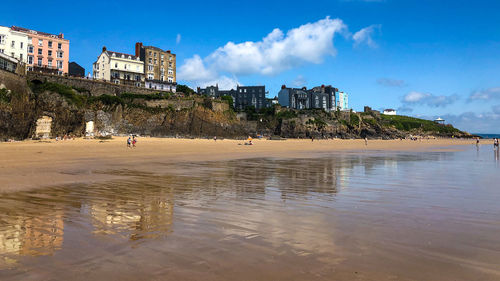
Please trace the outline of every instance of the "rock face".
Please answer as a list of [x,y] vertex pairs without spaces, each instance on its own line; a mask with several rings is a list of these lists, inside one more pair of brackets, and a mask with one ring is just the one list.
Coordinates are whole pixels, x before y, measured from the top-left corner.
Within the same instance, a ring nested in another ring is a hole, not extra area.
[[[22,139],[45,136],[54,137],[68,134],[78,136],[92,135],[97,136],[139,134],[160,137],[209,137],[244,138],[250,135],[280,136],[286,138],[329,138],[333,137],[346,138],[381,138],[385,139],[405,137],[409,135],[428,135],[466,137],[470,135],[450,127],[440,127],[436,130],[423,123],[419,127],[417,122],[431,122],[419,119],[411,120],[385,120],[378,114],[355,114],[350,112],[296,111],[279,108],[269,109],[258,114],[254,112],[234,113],[225,102],[197,96],[188,97],[164,96],[156,94],[105,94],[100,91],[97,95],[86,89],[77,90],[66,85],[38,81],[39,85],[27,82],[26,78],[12,73],[0,71],[0,140],[11,139]],[[44,131],[41,125],[46,124],[50,120],[50,133]],[[405,129],[408,124],[412,125]]]

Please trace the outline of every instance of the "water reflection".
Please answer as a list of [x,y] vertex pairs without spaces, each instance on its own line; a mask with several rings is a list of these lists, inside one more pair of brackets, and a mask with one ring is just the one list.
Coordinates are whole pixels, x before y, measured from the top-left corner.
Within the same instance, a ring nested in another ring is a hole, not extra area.
[[[209,264],[214,261],[219,265],[240,259],[243,251],[247,259],[256,259],[264,264],[276,262],[276,257],[303,266],[312,266],[322,262],[330,267],[339,264],[354,252],[368,254],[372,251],[368,244],[348,244],[350,235],[358,232],[377,241],[366,225],[377,229],[377,223],[384,218],[374,214],[396,217],[406,208],[411,208],[412,199],[429,195],[429,202],[444,207],[448,202],[436,202],[432,188],[424,192],[419,188],[439,185],[438,192],[444,192],[443,182],[426,183],[429,174],[414,174],[418,162],[429,163],[440,169],[440,163],[456,164],[454,153],[435,153],[351,154],[325,155],[320,158],[287,160],[277,159],[253,159],[221,162],[162,164],[163,174],[121,170],[101,171],[105,173],[125,176],[125,180],[99,184],[51,188],[37,191],[6,194],[0,197],[0,251],[2,267],[13,267],[22,270],[27,263],[26,256],[46,256],[53,271],[61,270],[64,264],[54,262],[66,258],[79,260],[70,253],[64,253],[65,248],[73,251],[79,247],[63,241],[77,241],[82,238],[97,241],[94,246],[105,241],[113,248],[102,254],[97,248],[88,247],[85,252],[104,256],[109,262],[118,262],[115,256],[124,255],[123,260],[137,260],[135,267],[149,268],[141,262],[155,256],[157,261],[150,263],[152,267],[168,264],[173,267],[188,268],[202,263]],[[397,190],[412,184],[416,187],[401,196],[390,185],[398,185]],[[72,264],[88,268],[93,260],[89,258]],[[164,258],[181,255],[180,262]],[[157,277],[154,270],[141,277]],[[349,215],[357,220],[345,220]],[[427,169],[425,164],[416,170]],[[494,156],[498,162],[498,151]],[[169,238],[174,242],[166,243]]]

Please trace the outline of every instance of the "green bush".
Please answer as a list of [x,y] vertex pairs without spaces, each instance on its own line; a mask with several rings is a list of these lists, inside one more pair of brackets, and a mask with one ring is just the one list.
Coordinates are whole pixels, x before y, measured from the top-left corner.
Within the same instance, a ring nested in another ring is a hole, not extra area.
[[82,95],[77,94],[73,88],[68,86],[50,82],[46,82],[44,83],[31,83],[30,85],[33,91],[38,94],[45,91],[49,91],[57,93],[62,96],[70,103],[80,107],[84,105],[86,101],[86,97]]
[[297,117],[297,113],[295,111],[287,110],[285,111],[281,111],[276,114],[276,117],[279,119],[288,119],[295,118]]
[[354,113],[351,113],[350,116],[350,125],[353,127],[358,127],[360,122],[360,119],[358,115]]
[[11,95],[7,89],[3,88],[4,89],[0,89],[0,102],[9,103],[10,103],[11,99]]

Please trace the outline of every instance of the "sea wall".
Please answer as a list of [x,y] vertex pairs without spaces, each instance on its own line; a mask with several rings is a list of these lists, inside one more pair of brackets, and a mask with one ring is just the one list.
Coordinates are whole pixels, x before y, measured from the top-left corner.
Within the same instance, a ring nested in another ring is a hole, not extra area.
[[147,94],[158,93],[158,90],[137,87],[125,85],[119,85],[108,82],[96,80],[92,80],[84,78],[70,77],[33,72],[28,72],[27,77],[28,81],[50,82],[64,85],[72,87],[78,89],[84,89],[89,92],[92,96],[107,95],[111,95],[118,96],[124,93]]

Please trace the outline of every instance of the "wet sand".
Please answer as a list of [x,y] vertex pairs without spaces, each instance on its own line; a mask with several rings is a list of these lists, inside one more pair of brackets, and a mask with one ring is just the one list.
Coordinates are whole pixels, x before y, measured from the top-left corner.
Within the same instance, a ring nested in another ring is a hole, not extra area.
[[[294,158],[287,157],[259,158],[216,161],[208,153],[197,159],[172,162],[158,161],[153,163],[154,171],[147,171],[147,167],[125,165],[123,170],[115,166],[104,172],[108,176],[124,177],[97,183],[76,184],[5,193],[0,196],[0,280],[367,280],[418,280],[437,281],[500,280],[498,264],[500,257],[500,189],[499,156],[488,146],[477,150],[473,147],[433,149],[441,144],[437,142],[430,146],[406,146],[404,151],[334,151],[312,150],[304,153],[299,148]],[[256,155],[235,150],[235,157],[247,157]],[[67,158],[82,157],[87,153],[75,151]],[[182,156],[187,150],[186,141],[180,141]],[[75,144],[62,144],[71,147],[83,147]]]
[[162,172],[160,164],[199,161],[215,161],[264,157],[298,158],[303,157],[316,157],[324,153],[335,151],[424,151],[444,149],[450,150],[450,146],[460,149],[460,145],[472,145],[474,141],[468,140],[440,139],[434,140],[413,141],[405,140],[369,140],[366,147],[363,140],[324,140],[311,142],[310,140],[287,140],[283,141],[253,140],[254,145],[250,146],[243,145],[246,141],[232,140],[211,140],[193,139],[139,138],[136,149],[126,149],[126,137],[116,137],[111,140],[102,141],[81,139],[62,141],[27,141],[12,143],[0,143],[0,192],[16,191],[65,184],[101,182],[122,177],[106,172],[112,170],[123,170],[130,169],[148,172]]

